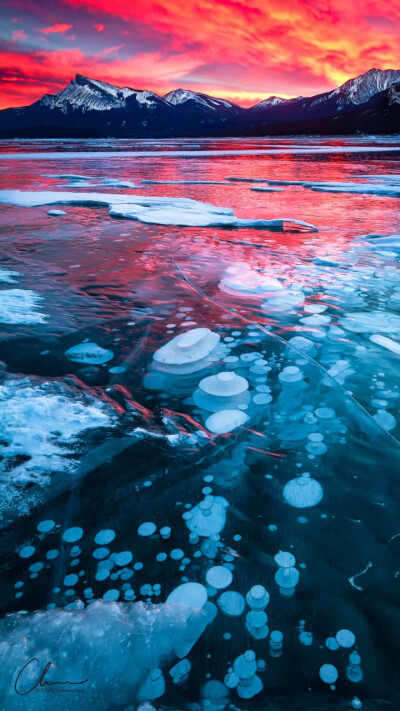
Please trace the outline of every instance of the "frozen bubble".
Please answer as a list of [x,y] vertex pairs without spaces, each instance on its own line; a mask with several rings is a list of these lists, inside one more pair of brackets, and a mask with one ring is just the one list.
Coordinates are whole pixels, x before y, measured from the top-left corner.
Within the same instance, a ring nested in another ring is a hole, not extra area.
[[272,397],[270,394],[264,393],[258,393],[260,394],[256,394],[253,398],[253,403],[257,405],[263,405],[268,404],[272,401]]
[[248,626],[258,630],[266,626],[268,618],[267,614],[262,610],[252,610],[246,614],[246,623]]
[[296,562],[295,556],[289,552],[279,551],[279,553],[274,556],[274,559],[280,567],[289,568],[295,566]]
[[74,362],[99,365],[103,364],[111,360],[114,356],[113,351],[104,349],[93,342],[84,342],[72,347],[65,352],[66,357]]
[[69,574],[64,577],[63,584],[66,586],[71,587],[75,585],[78,581],[78,576],[75,574]]
[[29,567],[29,570],[34,573],[36,573],[40,572],[43,568],[44,567],[43,563],[39,562],[36,562]]
[[303,630],[304,631],[301,631],[299,635],[299,639],[300,643],[304,646],[311,646],[313,642],[313,636],[311,632]]
[[355,643],[356,639],[354,633],[347,629],[342,629],[337,632],[336,636],[336,640],[339,646],[345,648],[351,648]]
[[373,416],[375,420],[385,431],[389,431],[393,429],[396,425],[396,419],[390,413],[383,409],[379,409]]
[[319,672],[319,676],[323,682],[330,685],[335,683],[338,678],[338,672],[335,666],[329,664],[325,664],[321,666]]
[[281,382],[288,383],[296,382],[301,380],[303,376],[300,370],[297,366],[287,366],[280,372],[278,377]]
[[241,410],[233,409],[235,410],[221,410],[208,417],[205,423],[206,428],[211,432],[215,434],[226,434],[243,425],[248,421],[249,417]]
[[173,549],[170,554],[170,557],[174,560],[181,560],[184,556],[184,552],[180,549]]
[[229,616],[234,617],[240,616],[243,612],[245,608],[245,601],[243,597],[240,593],[233,591],[227,591],[222,593],[218,599],[218,604],[220,608],[225,614]]
[[253,650],[248,650],[235,659],[233,666],[234,673],[238,676],[240,680],[246,679],[250,679],[255,673],[257,669],[256,660],[256,656]]
[[237,674],[236,674],[232,672],[226,675],[224,679],[224,684],[225,682],[226,687],[232,689],[237,687],[239,682],[239,678]]
[[65,530],[62,536],[63,540],[66,542],[70,543],[74,543],[82,538],[83,533],[83,529],[79,527],[72,527],[66,530]]
[[316,348],[314,342],[307,338],[302,336],[295,336],[288,340],[288,344],[301,351],[308,352]]
[[107,557],[109,553],[109,549],[105,547],[99,547],[93,551],[93,557],[98,560],[101,560]]
[[284,499],[292,506],[298,508],[303,508],[315,506],[322,500],[323,494],[323,489],[320,483],[314,479],[302,476],[291,480],[285,485],[283,492]]
[[310,316],[307,316],[300,319],[300,322],[308,326],[317,326],[329,324],[331,320],[331,317],[327,315],[317,313]]
[[52,560],[58,557],[59,555],[59,551],[56,549],[51,549],[46,553],[46,557],[48,560]]
[[32,556],[35,552],[35,547],[31,546],[24,546],[19,552],[19,556],[22,558],[28,558]]
[[332,409],[328,407],[320,407],[315,410],[315,414],[319,420],[327,420],[331,419],[335,417],[335,411]]
[[102,546],[110,543],[114,540],[116,535],[114,531],[111,529],[103,529],[105,530],[100,530],[96,535],[94,539],[95,543]]
[[213,376],[210,376],[201,380],[199,384],[200,389],[210,395],[221,397],[230,397],[238,395],[246,391],[249,386],[248,381],[244,378],[231,371],[225,371]]
[[196,328],[178,335],[155,352],[153,357],[156,362],[169,365],[182,365],[192,363],[201,360],[210,354],[214,349],[220,340],[220,336],[207,328]]
[[263,610],[268,604],[270,597],[267,591],[264,586],[260,585],[253,585],[246,595],[246,601],[249,606],[253,609]]
[[374,334],[370,336],[370,340],[376,344],[396,354],[400,354],[400,343],[397,342],[388,337],[378,334]]
[[56,523],[52,520],[45,520],[40,522],[37,526],[37,530],[42,533],[46,533],[53,529]]
[[311,304],[306,304],[304,307],[304,311],[310,313],[318,314],[319,313],[323,313],[327,308],[327,306],[323,304],[309,303]]
[[325,646],[332,651],[337,651],[335,650],[339,649],[339,645],[337,641],[334,637],[328,637],[325,642]]
[[120,598],[120,594],[119,590],[115,589],[108,589],[103,596],[103,600],[108,601],[116,601]]
[[126,368],[123,366],[116,366],[109,368],[109,372],[112,374],[119,374],[125,372]]
[[207,601],[208,597],[206,589],[204,586],[198,583],[189,582],[181,585],[171,592],[166,601],[167,604],[202,609]]
[[223,566],[214,566],[207,571],[206,576],[206,580],[209,585],[217,590],[226,588],[231,584],[233,577],[231,571],[227,567]]
[[165,540],[169,538],[171,534],[171,528],[167,526],[165,526],[160,529],[160,533],[161,537]]
[[124,552],[117,553],[115,556],[114,560],[117,566],[122,567],[126,566],[127,565],[132,562],[133,557],[132,553],[129,551],[122,551]]
[[138,528],[138,534],[141,536],[147,537],[152,535],[155,533],[156,529],[156,525],[152,522],[146,522],[141,524]]
[[300,576],[299,572],[296,568],[292,567],[290,568],[279,568],[275,575],[275,580],[277,584],[280,588],[287,589],[291,589],[296,587],[299,581]]

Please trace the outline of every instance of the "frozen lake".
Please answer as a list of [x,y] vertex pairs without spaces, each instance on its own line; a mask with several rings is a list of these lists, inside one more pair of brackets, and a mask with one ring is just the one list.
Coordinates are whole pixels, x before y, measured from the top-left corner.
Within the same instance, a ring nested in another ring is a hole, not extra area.
[[[399,367],[400,348],[400,142],[397,138],[307,139],[124,141],[0,141],[0,387],[1,663],[0,696],[11,710],[26,707],[12,686],[20,668],[33,656],[59,667],[47,679],[88,679],[73,704],[78,709],[136,709],[141,702],[168,710],[251,709],[258,711],[398,708],[400,544],[399,499],[400,430]],[[31,694],[32,708],[69,708],[69,695]]]

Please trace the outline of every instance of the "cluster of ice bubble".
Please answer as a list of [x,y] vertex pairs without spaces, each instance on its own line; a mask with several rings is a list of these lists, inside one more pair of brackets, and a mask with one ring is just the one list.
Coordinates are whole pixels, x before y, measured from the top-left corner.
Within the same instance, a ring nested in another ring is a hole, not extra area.
[[[325,641],[325,646],[331,651],[336,651],[340,649],[345,649],[350,650],[356,645],[356,638],[353,632],[348,629],[340,629],[334,637],[328,637]],[[363,677],[363,671],[361,665],[361,658],[356,649],[354,649],[349,653],[348,663],[346,667],[346,675],[348,679],[354,683],[358,683],[362,681]],[[331,664],[324,664],[320,669],[320,677],[325,683],[330,684],[335,682],[339,675],[336,667]],[[361,708],[361,706],[354,706],[354,708]]]
[[231,208],[217,207],[209,203],[205,203],[188,198],[154,197],[114,193],[37,191],[1,190],[0,195],[0,203],[26,207],[33,207],[57,204],[98,205],[109,207],[109,214],[116,217],[137,220],[143,223],[159,225],[203,227],[255,228],[260,229],[283,230],[285,225],[305,228],[311,231],[318,231],[315,226],[303,221],[290,218],[262,219],[237,218]]
[[0,445],[0,454],[6,463],[1,480],[2,498],[1,510],[20,507],[22,514],[25,510],[23,496],[24,486],[35,484],[41,487],[50,486],[57,472],[73,471],[75,464],[71,456],[77,446],[79,437],[90,429],[114,427],[115,415],[111,407],[86,391],[60,382],[48,382],[38,379],[9,377],[0,387],[0,419],[2,423],[2,441]]
[[252,650],[248,650],[236,657],[233,663],[233,666],[229,668],[224,680],[226,687],[230,689],[235,689],[239,697],[243,699],[252,699],[263,690],[263,682],[257,674],[259,668],[264,669],[264,664],[257,665],[256,653]]
[[71,347],[64,353],[69,360],[80,363],[99,365],[105,364],[114,357],[113,351],[103,348],[92,342],[85,341],[80,344]]
[[284,597],[292,597],[300,578],[299,570],[295,567],[296,561],[294,555],[289,552],[280,551],[274,557],[275,562],[278,564],[279,568],[275,575],[275,581],[279,588],[280,594]]
[[193,542],[200,536],[207,537],[218,535],[223,531],[226,521],[226,511],[230,503],[223,496],[214,496],[207,494],[204,499],[194,506],[183,515],[186,525],[193,535],[190,540]]
[[252,268],[247,262],[237,262],[225,268],[225,274],[219,284],[219,288],[223,291],[230,294],[238,296],[257,295],[265,296],[269,294],[274,294],[283,290],[285,286],[276,278]]
[[[0,696],[8,708],[25,708],[28,699],[30,709],[54,709],[55,695],[51,693],[31,693],[27,698],[16,694],[14,687],[16,681],[19,694],[23,694],[33,688],[49,660],[52,664],[45,675],[48,683],[64,680],[77,684],[70,689],[81,689],[82,693],[74,694],[74,708],[87,711],[94,706],[100,711],[107,711],[111,708],[127,708],[131,703],[151,702],[163,695],[165,690],[164,672],[168,671],[175,683],[181,684],[190,671],[190,665],[185,658],[202,634],[210,620],[206,589],[200,584],[190,582],[176,587],[163,604],[147,605],[141,602],[127,603],[96,601],[84,609],[55,609],[27,614],[19,613],[8,616],[0,621],[1,638],[0,657],[3,672],[0,681]],[[58,693],[56,708],[66,710],[71,708],[71,693]],[[17,680],[18,673],[27,663],[28,665]],[[176,665],[176,659],[183,661]]]

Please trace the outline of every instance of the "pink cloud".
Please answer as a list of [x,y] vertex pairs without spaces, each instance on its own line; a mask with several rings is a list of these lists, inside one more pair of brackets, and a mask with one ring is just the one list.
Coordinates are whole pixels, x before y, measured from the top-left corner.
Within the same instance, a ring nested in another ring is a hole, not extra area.
[[67,31],[73,28],[73,25],[64,23],[57,23],[53,25],[42,29],[41,32],[46,35],[53,34],[66,34]]
[[23,40],[27,38],[27,34],[22,30],[16,30],[12,32],[12,42],[16,42],[19,40]]

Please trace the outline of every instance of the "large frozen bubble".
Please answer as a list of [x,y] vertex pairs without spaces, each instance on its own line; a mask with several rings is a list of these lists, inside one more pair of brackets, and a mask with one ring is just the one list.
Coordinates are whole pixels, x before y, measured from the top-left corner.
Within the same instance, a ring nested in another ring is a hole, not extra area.
[[296,508],[305,508],[315,506],[322,500],[323,494],[323,489],[320,483],[314,479],[307,476],[303,476],[290,480],[285,486],[283,492],[284,499],[292,506]]
[[244,392],[248,389],[249,385],[248,381],[244,378],[231,371],[225,371],[215,375],[202,379],[199,384],[200,389],[210,395],[223,398],[227,398],[238,395]]
[[209,416],[205,423],[207,429],[214,434],[226,434],[243,425],[250,419],[243,411],[234,409],[230,410],[226,410],[221,410]]
[[65,354],[69,359],[75,362],[81,363],[101,365],[111,360],[114,356],[113,351],[105,349],[92,342],[84,342],[68,349]]
[[154,359],[156,363],[169,368],[179,366],[192,366],[195,368],[197,364],[203,365],[204,360],[214,351],[220,340],[220,336],[207,328],[194,328],[173,338],[154,353]]

